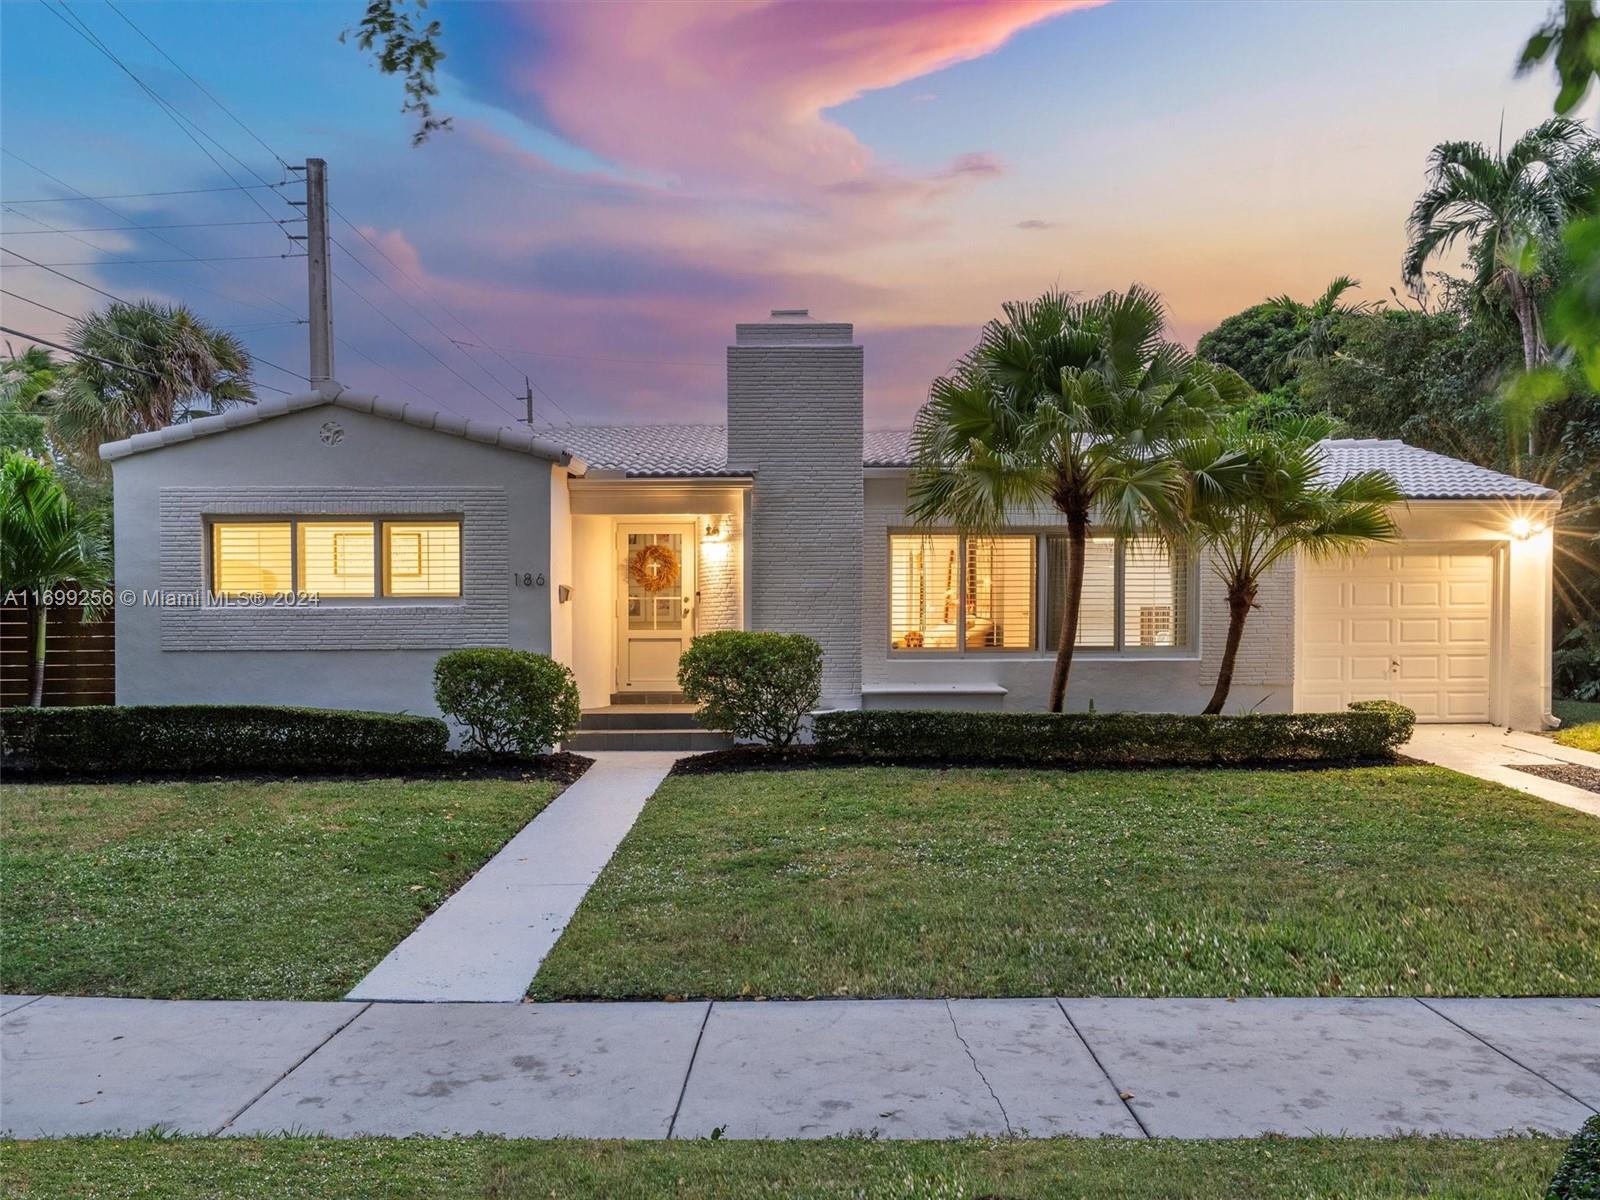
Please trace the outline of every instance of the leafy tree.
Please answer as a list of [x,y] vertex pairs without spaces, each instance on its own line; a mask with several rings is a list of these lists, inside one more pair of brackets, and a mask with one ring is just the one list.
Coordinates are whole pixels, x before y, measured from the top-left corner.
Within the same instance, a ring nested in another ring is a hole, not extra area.
[[197,416],[210,415],[254,400],[250,355],[238,337],[210,326],[186,308],[145,301],[134,304],[114,303],[75,322],[67,336],[73,348],[89,356],[69,363],[46,399],[49,440],[88,475],[100,474],[97,449],[101,443],[164,427]]
[[58,367],[48,350],[34,344],[18,354],[7,343],[7,356],[0,363],[0,449],[19,449],[40,458],[46,454],[45,421],[39,412],[42,397],[48,394],[57,377]]
[[1600,13],[1596,12],[1593,0],[1559,0],[1547,20],[1528,40],[1518,62],[1518,74],[1524,74],[1549,57],[1553,60],[1560,86],[1554,105],[1555,112],[1563,116],[1572,112],[1583,99],[1594,79],[1600,75]]
[[353,34],[357,47],[370,53],[377,46],[373,61],[382,74],[402,76],[405,99],[401,113],[417,115],[418,125],[412,136],[412,146],[421,146],[435,132],[452,129],[453,118],[434,116],[433,100],[439,94],[435,79],[437,66],[446,56],[439,47],[440,25],[436,19],[419,26],[418,22],[428,6],[428,0],[409,0],[416,10],[416,18],[408,9],[408,0],[370,0],[354,30],[345,30],[338,36],[341,43]]
[[1065,517],[1071,548],[1066,596],[1050,699],[1051,711],[1061,711],[1077,636],[1086,544],[1091,519],[1123,534],[1177,528],[1185,505],[1188,483],[1172,451],[1178,441],[1203,431],[1218,411],[1249,396],[1249,386],[1233,371],[1204,362],[1164,338],[1165,310],[1157,294],[1136,286],[1081,303],[1055,291],[1028,302],[1009,302],[951,374],[935,380],[915,423],[908,509],[917,522],[948,521],[966,533],[982,535],[1003,527],[1014,510],[1051,505]]
[[[1302,324],[1295,313],[1268,302],[1258,304],[1226,318],[1215,328],[1200,337],[1196,345],[1196,355],[1203,360],[1234,370],[1257,392],[1266,392],[1285,384],[1280,367],[1303,337]],[[1286,385],[1292,390],[1295,381],[1289,379]]]
[[1228,591],[1229,625],[1216,686],[1204,713],[1221,713],[1229,694],[1239,645],[1263,575],[1285,557],[1300,552],[1318,560],[1355,553],[1373,542],[1394,540],[1399,534],[1388,508],[1402,499],[1396,483],[1385,471],[1360,472],[1332,482],[1323,477],[1324,455],[1319,443],[1338,429],[1337,422],[1325,416],[1266,416],[1245,409],[1227,415],[1209,436],[1188,440],[1178,452],[1196,482],[1187,527],[1194,541],[1211,552],[1212,566]]
[[1353,304],[1343,301],[1344,293],[1360,288],[1360,281],[1341,275],[1332,280],[1315,301],[1308,305],[1283,294],[1266,301],[1268,309],[1293,319],[1297,339],[1274,366],[1279,380],[1288,376],[1304,363],[1321,361],[1333,356],[1339,345],[1338,331],[1343,317],[1372,310],[1373,304],[1366,302]]
[[[0,463],[0,584],[6,592],[26,595],[30,606],[30,637],[32,652],[30,699],[34,707],[42,704],[51,591],[71,584],[87,590],[110,587],[110,548],[102,513],[78,511],[47,464],[16,451],[7,451]],[[86,616],[94,616],[97,606],[86,606]]]
[[1480,143],[1459,141],[1439,143],[1430,154],[1427,187],[1415,203],[1408,221],[1408,247],[1401,268],[1405,282],[1415,289],[1421,286],[1427,262],[1459,240],[1468,241],[1475,296],[1485,300],[1502,291],[1512,307],[1521,335],[1525,367],[1532,369],[1548,357],[1539,304],[1539,260],[1557,245],[1566,222],[1583,211],[1600,181],[1600,163],[1594,136],[1579,122],[1556,116],[1525,132],[1505,152],[1491,151]]

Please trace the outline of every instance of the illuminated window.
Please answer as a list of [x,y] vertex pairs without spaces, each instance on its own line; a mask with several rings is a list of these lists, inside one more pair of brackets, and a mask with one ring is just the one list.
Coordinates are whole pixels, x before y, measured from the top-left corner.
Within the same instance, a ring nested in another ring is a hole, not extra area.
[[1035,538],[1031,536],[1007,536],[990,539],[970,539],[966,541],[965,624],[965,647],[969,649],[1024,650],[1035,648],[1034,592],[1035,588]]
[[[1011,534],[990,538],[966,538],[947,533],[889,535],[890,649],[897,652],[940,651],[948,652],[1053,651],[1057,645],[1064,614],[1071,559],[1071,540],[1063,534]],[[1090,536],[1085,547],[1076,646],[1083,649],[1134,652],[1188,647],[1191,643],[1191,559],[1182,546],[1171,547],[1159,540],[1124,540],[1108,536]],[[1038,619],[1041,606],[1045,610],[1042,629]]]
[[890,535],[890,599],[891,645],[897,650],[957,649],[960,604],[960,577],[959,538],[952,535]]
[[372,597],[375,593],[374,527],[371,521],[303,521],[297,523],[297,538],[299,590],[322,597]]
[[457,522],[385,522],[383,526],[385,574],[384,594],[388,596],[459,596],[461,592],[461,528]]
[[254,593],[286,593],[292,590],[292,547],[291,523],[285,522],[217,522],[212,525],[212,592],[223,597]]

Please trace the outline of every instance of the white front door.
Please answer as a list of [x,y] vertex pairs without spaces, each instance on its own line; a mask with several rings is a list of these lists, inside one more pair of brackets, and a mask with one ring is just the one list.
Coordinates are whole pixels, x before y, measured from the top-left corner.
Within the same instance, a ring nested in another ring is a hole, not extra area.
[[1353,700],[1390,699],[1414,709],[1420,721],[1489,721],[1492,656],[1493,558],[1487,547],[1421,546],[1377,548],[1353,560],[1321,564],[1301,562],[1304,578],[1295,706],[1302,711],[1337,711]]
[[649,692],[676,691],[678,660],[693,637],[693,598],[695,594],[693,523],[655,522],[647,524],[618,524],[617,547],[620,574],[619,587],[617,686],[619,691]]

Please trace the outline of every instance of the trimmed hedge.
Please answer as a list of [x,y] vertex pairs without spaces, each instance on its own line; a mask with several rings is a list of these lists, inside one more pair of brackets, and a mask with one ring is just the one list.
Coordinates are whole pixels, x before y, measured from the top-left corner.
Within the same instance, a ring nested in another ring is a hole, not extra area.
[[0,720],[0,750],[7,774],[35,776],[248,773],[364,773],[436,767],[445,761],[449,738],[448,726],[437,718],[399,714],[258,705],[155,705],[22,708],[8,710]]
[[1546,1190],[1546,1200],[1600,1200],[1600,1114],[1589,1118],[1571,1141]]
[[1387,700],[1352,703],[1348,712],[1218,716],[1130,713],[1027,713],[909,710],[859,710],[823,712],[812,719],[820,753],[853,758],[985,763],[1099,766],[1196,766],[1362,760],[1387,757],[1409,738],[1416,717],[1410,709]]
[[497,757],[537,755],[556,748],[576,728],[581,718],[580,695],[572,670],[547,655],[514,649],[487,647],[451,651],[438,658],[434,669],[435,698],[440,710],[463,727],[467,748]]

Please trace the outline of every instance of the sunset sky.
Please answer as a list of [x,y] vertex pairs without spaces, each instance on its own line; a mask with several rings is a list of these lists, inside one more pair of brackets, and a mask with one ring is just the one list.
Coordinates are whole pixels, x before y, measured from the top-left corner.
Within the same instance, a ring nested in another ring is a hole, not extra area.
[[[517,416],[523,371],[537,385],[539,418],[555,422],[715,420],[722,416],[722,357],[734,323],[786,306],[853,323],[867,348],[869,426],[905,424],[936,376],[1003,302],[1054,286],[1089,293],[1140,281],[1164,293],[1181,341],[1271,293],[1309,297],[1340,272],[1361,277],[1369,299],[1398,284],[1405,216],[1436,141],[1511,137],[1549,113],[1554,84],[1545,73],[1515,81],[1511,66],[1544,3],[1035,3],[435,5],[446,52],[438,107],[456,127],[413,150],[397,80],[380,76],[338,33],[358,17],[362,2],[125,4],[71,3],[68,9],[152,89],[205,132],[195,142],[134,81],[64,20],[59,5],[12,0],[0,5],[0,177],[6,247],[118,296],[180,300],[240,334],[260,357],[305,372],[304,263],[267,257],[197,264],[111,261],[282,254],[292,249],[271,221],[294,216],[295,186],[36,205],[36,198],[227,188],[206,147],[242,182],[258,182],[204,134],[272,183],[284,177],[275,157],[328,159],[335,218],[337,375],[344,383],[483,417]],[[5,254],[5,289],[73,314],[104,297]],[[5,326],[58,338],[66,319],[6,295]],[[304,385],[278,367],[261,367],[261,383],[292,391]],[[102,231],[129,224],[180,226],[152,233]],[[229,107],[242,125],[211,103],[179,66]]]

